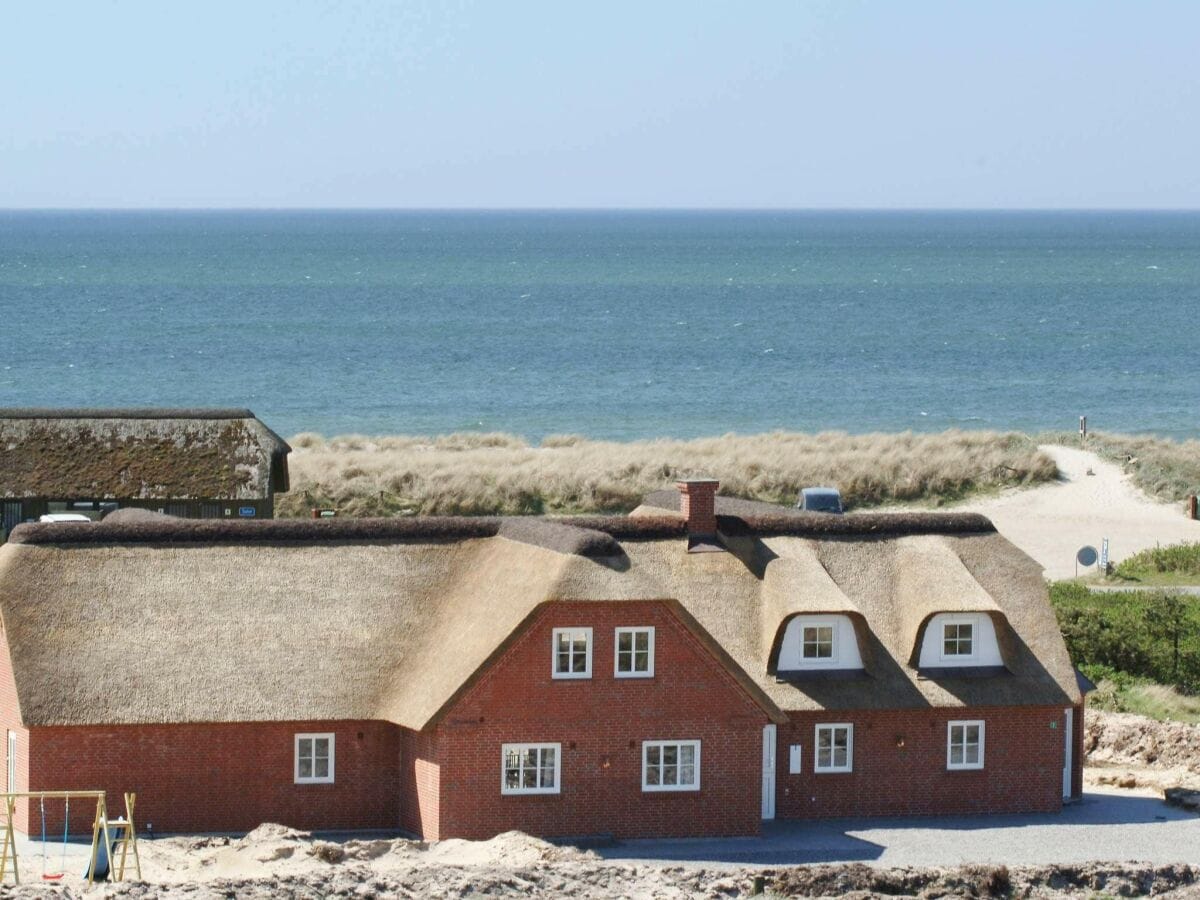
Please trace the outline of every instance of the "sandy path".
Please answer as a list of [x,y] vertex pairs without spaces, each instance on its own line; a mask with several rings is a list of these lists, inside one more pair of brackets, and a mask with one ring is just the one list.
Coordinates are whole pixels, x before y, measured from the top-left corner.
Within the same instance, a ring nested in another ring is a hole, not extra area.
[[1145,548],[1185,541],[1200,541],[1200,521],[1187,520],[1182,513],[1182,504],[1157,502],[1132,485],[1119,466],[1100,459],[1096,454],[1062,446],[1046,445],[1039,448],[1056,460],[1061,475],[1059,483],[1023,490],[1005,491],[1001,496],[965,503],[962,508],[989,516],[1001,533],[1044,566],[1047,577],[1056,579],[1073,577],[1075,552],[1086,543],[1100,550],[1102,538],[1110,538],[1110,558],[1115,563]]

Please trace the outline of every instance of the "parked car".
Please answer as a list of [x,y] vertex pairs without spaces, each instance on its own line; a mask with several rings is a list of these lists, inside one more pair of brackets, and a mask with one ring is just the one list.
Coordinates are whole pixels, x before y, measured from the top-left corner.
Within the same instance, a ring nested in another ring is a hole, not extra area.
[[839,490],[831,487],[810,487],[802,489],[796,508],[806,511],[840,514],[844,512]]
[[73,523],[78,522],[85,523],[89,523],[93,520],[85,515],[77,513],[53,513],[40,515],[39,522],[44,523],[63,523],[68,522]]

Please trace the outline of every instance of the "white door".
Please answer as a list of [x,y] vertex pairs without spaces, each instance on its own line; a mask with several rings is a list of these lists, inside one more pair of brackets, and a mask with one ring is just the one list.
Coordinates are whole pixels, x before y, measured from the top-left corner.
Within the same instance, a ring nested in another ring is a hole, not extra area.
[[762,818],[767,820],[775,818],[776,748],[776,725],[770,724],[764,726],[763,739]]
[[1068,707],[1065,711],[1065,745],[1063,779],[1063,798],[1070,798],[1072,794],[1073,745],[1073,709]]

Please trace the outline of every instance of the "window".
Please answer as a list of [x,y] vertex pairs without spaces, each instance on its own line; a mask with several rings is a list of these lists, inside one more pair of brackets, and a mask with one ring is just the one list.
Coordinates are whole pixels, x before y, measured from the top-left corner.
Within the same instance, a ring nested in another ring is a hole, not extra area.
[[592,628],[560,628],[553,630],[553,663],[552,676],[557,679],[590,678],[592,658]]
[[622,678],[652,677],[654,673],[654,649],[655,631],[653,627],[631,627],[615,629],[615,652],[614,677]]
[[853,724],[848,724],[816,725],[814,771],[819,773],[848,772],[852,771],[853,761]]
[[951,621],[943,624],[943,642],[942,657],[947,658],[968,658],[974,656],[974,626],[972,621]]
[[925,624],[919,647],[918,669],[945,669],[957,667],[968,667],[978,670],[979,674],[999,674],[1005,670],[1005,664],[997,637],[997,629],[1003,625],[1003,617],[992,615],[986,612],[959,612],[955,613],[935,613]]
[[541,744],[503,744],[502,749],[502,771],[501,794],[558,794],[560,790],[561,762],[561,745],[557,743]]
[[806,661],[833,661],[835,656],[835,624],[830,624],[804,626],[802,633],[802,659]]
[[802,672],[813,670],[863,670],[856,627],[850,617],[844,614],[805,615],[788,618],[781,638],[774,669],[779,673]]
[[668,791],[697,791],[700,786],[700,740],[682,741],[643,741],[643,757],[642,788],[645,792]]
[[985,723],[981,721],[950,721],[948,727],[947,768],[951,770],[982,769],[984,765],[984,741]]
[[296,734],[295,739],[295,766],[294,781],[298,784],[321,783],[334,783],[334,750],[335,736],[331,732],[321,734]]

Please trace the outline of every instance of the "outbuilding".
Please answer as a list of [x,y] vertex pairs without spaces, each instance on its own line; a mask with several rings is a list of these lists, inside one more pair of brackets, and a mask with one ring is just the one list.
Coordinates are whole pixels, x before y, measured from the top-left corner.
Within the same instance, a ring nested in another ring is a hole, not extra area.
[[149,509],[184,518],[272,518],[274,494],[288,490],[288,444],[245,409],[27,409],[0,409],[0,539],[19,523],[35,521],[45,514],[73,513],[97,519],[111,509],[130,507]]

